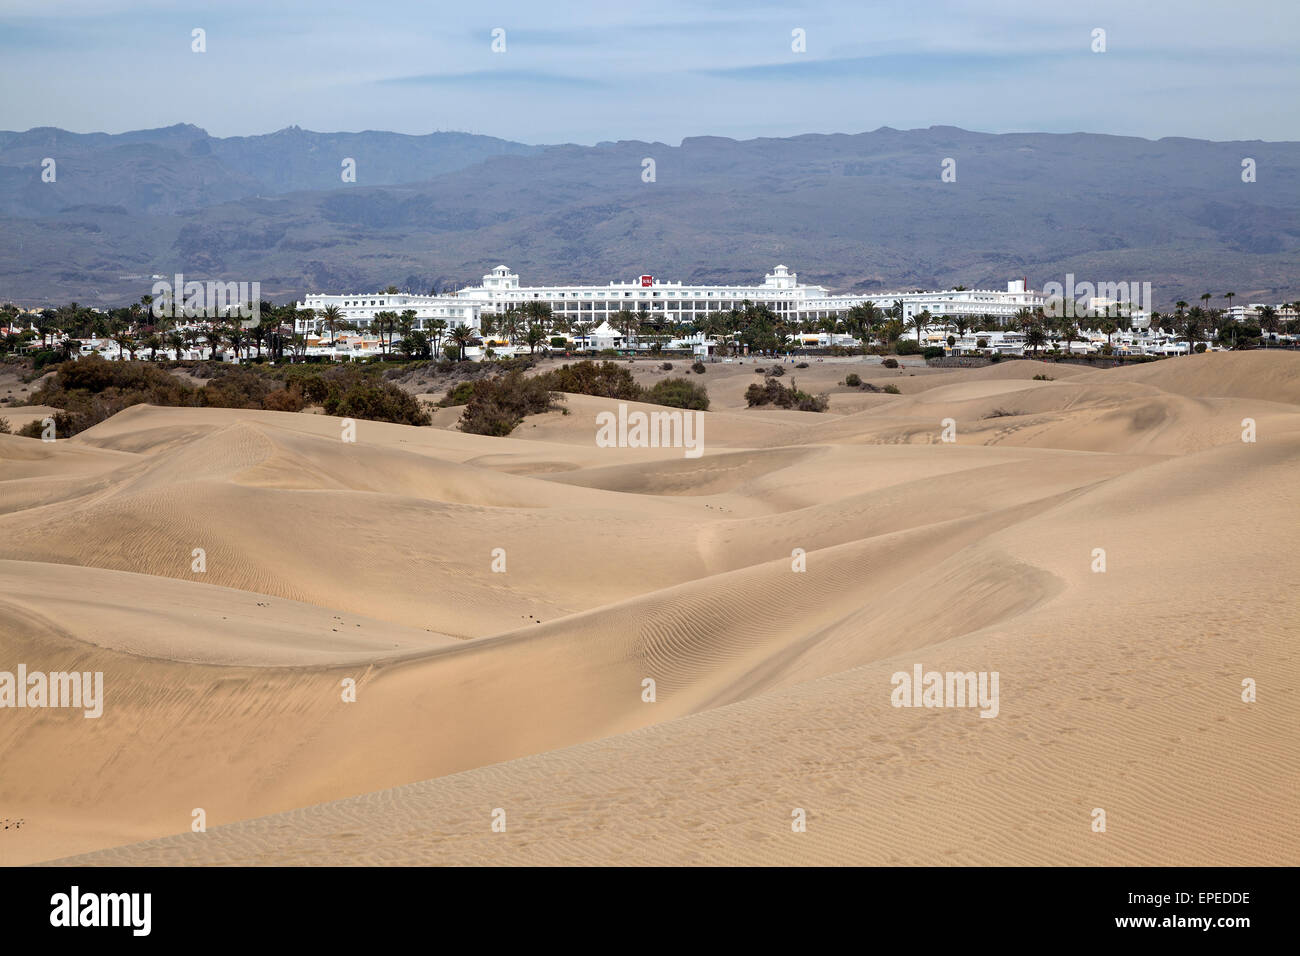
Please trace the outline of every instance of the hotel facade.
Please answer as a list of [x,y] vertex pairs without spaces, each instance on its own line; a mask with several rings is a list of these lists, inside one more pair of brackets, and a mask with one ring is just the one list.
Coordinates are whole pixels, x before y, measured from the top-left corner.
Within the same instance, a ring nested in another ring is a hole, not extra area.
[[308,332],[321,326],[320,314],[328,305],[338,307],[342,318],[365,328],[379,311],[415,311],[415,327],[425,329],[432,320],[445,320],[449,328],[464,324],[478,330],[482,315],[517,310],[530,303],[542,303],[571,323],[584,322],[596,327],[624,310],[673,323],[703,322],[709,315],[741,308],[745,302],[764,306],[789,323],[829,318],[870,300],[883,310],[901,300],[904,321],[927,309],[936,319],[990,315],[1007,321],[1023,308],[1032,310],[1046,304],[1044,295],[1028,290],[1024,279],[1010,281],[1006,290],[951,290],[936,292],[897,292],[834,294],[822,286],[802,284],[785,265],[778,265],[757,284],[691,285],[643,274],[634,280],[592,285],[524,286],[508,267],[500,264],[483,277],[481,284],[443,295],[385,294],[308,294],[297,308],[315,310],[315,319],[299,319],[297,331]]

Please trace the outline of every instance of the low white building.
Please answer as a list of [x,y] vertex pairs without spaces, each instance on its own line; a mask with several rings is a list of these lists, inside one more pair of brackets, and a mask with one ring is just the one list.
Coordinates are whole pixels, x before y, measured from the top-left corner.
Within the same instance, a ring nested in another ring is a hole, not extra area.
[[888,306],[901,299],[903,310],[904,326],[915,316],[926,310],[935,320],[951,320],[962,318],[972,321],[989,316],[1006,323],[1026,308],[1031,312],[1046,305],[1046,295],[1027,288],[1027,279],[1009,280],[1006,292],[995,290],[973,290],[967,289],[930,292],[916,292],[899,295],[885,295],[876,299],[877,304]]
[[377,312],[390,311],[400,315],[409,310],[415,312],[415,328],[428,331],[429,324],[435,320],[445,320],[448,330],[465,324],[476,330],[480,327],[480,316],[484,310],[482,301],[460,298],[454,294],[442,295],[418,295],[405,293],[333,294],[319,294],[311,293],[295,305],[300,310],[314,310],[314,319],[295,319],[295,331],[302,333],[321,330],[325,323],[323,316],[324,310],[330,306],[338,307],[341,321],[353,323],[362,328],[368,326]]

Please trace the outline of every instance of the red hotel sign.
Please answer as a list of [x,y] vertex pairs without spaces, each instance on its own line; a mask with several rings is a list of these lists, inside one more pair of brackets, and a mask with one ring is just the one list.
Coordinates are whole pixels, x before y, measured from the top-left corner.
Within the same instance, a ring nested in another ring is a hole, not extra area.
[[641,287],[651,287],[654,278],[650,275],[641,275],[640,277]]

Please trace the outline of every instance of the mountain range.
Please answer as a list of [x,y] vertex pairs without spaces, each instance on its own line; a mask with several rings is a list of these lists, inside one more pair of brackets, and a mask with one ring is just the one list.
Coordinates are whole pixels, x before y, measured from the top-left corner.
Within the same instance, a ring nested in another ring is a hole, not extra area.
[[[1003,288],[1008,278],[1026,277],[1034,289],[1073,273],[1078,281],[1151,281],[1155,308],[1234,290],[1238,303],[1300,298],[1300,144],[1140,138],[1093,134],[981,133],[949,127],[743,140],[695,136],[677,146],[640,142],[537,146],[472,134],[320,133],[293,127],[262,136],[218,138],[191,124],[118,134],[79,134],[51,128],[0,133],[0,300],[29,304],[122,305],[149,291],[153,275],[260,282],[263,298],[284,302],[310,291],[447,290],[474,283],[497,263],[509,264],[526,284],[622,281],[643,273],[686,282],[755,281],[779,262],[836,291],[882,292],[952,287]],[[1246,159],[1253,160],[1255,182],[1242,178]],[[940,178],[947,159],[956,181]],[[344,181],[350,159],[356,181]]]

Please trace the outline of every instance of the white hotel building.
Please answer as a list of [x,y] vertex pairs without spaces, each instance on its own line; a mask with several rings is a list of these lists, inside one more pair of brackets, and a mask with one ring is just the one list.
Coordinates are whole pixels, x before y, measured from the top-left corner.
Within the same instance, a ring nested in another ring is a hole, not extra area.
[[1020,309],[1044,306],[1044,295],[1027,290],[1025,279],[1009,282],[1007,290],[953,290],[938,292],[832,294],[823,286],[800,284],[786,266],[780,264],[757,285],[687,285],[642,274],[637,280],[597,285],[523,286],[506,265],[498,265],[478,285],[440,296],[377,293],[363,294],[308,294],[298,308],[316,310],[315,322],[299,321],[298,332],[320,327],[320,311],[331,305],[338,307],[344,320],[367,326],[377,311],[416,311],[416,328],[425,328],[429,320],[444,319],[450,327],[467,324],[476,329],[483,313],[504,313],[533,301],[547,304],[555,314],[571,321],[599,325],[620,311],[645,312],[670,322],[691,322],[750,303],[763,306],[790,322],[825,318],[870,300],[883,310],[902,300],[904,320],[926,309],[937,319],[990,315],[1002,319],[1011,319]]

